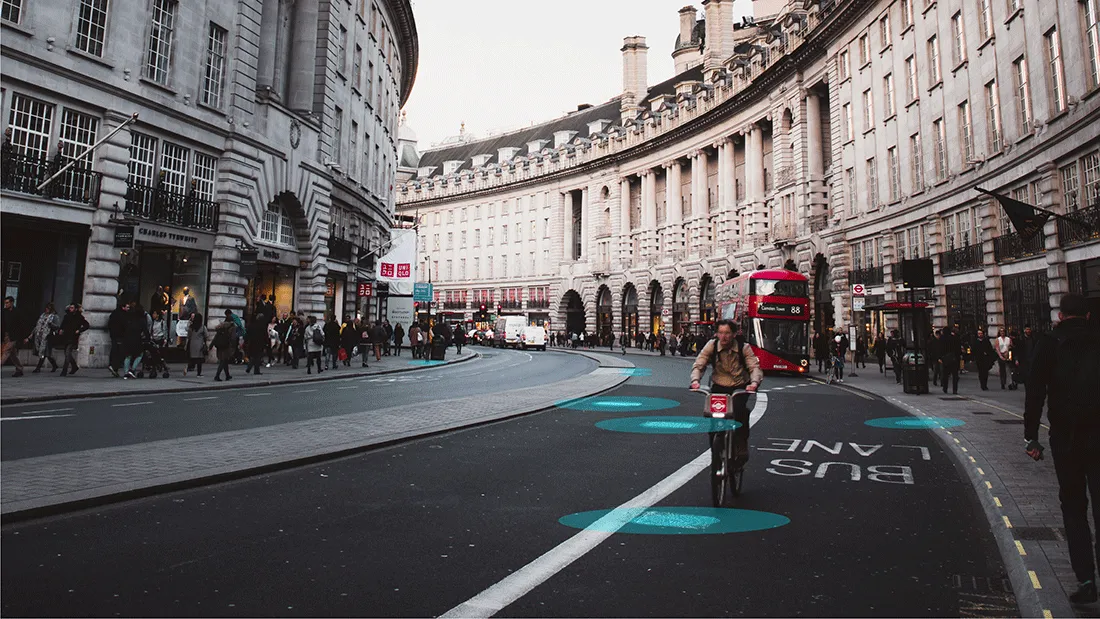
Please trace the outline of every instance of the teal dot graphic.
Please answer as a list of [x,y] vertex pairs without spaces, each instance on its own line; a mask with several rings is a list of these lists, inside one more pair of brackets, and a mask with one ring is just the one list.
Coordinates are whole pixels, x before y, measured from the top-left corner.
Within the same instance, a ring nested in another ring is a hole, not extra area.
[[446,363],[445,361],[433,360],[414,360],[408,362],[407,361],[408,365],[419,366],[431,366],[442,365]]
[[619,432],[651,434],[691,434],[734,430],[742,425],[732,419],[715,419],[703,417],[663,416],[643,417],[613,418],[599,421],[595,425],[601,429]]
[[652,375],[652,370],[647,368],[624,368],[619,371],[622,375],[635,377],[648,376]]
[[661,410],[679,407],[679,402],[671,399],[646,397],[608,396],[594,396],[590,397],[559,401],[554,405],[560,408],[585,411],[616,412],[628,412]]
[[681,535],[720,534],[759,531],[781,527],[790,523],[790,519],[780,514],[753,510],[699,507],[653,507],[645,508],[598,510],[575,513],[560,518],[559,523],[573,528],[604,532],[616,532],[630,534]]
[[888,418],[879,418],[866,421],[865,425],[879,428],[894,429],[923,429],[950,428],[965,425],[964,421],[952,418],[932,417],[892,417]]

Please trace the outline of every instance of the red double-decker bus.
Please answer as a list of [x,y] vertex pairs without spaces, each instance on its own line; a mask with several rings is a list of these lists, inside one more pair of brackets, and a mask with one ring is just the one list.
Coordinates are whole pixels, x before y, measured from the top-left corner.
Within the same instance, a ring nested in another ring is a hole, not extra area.
[[805,373],[809,365],[809,282],[807,277],[792,271],[775,269],[749,272],[727,281],[716,287],[715,296],[719,318],[731,320],[739,325],[760,361],[763,370]]

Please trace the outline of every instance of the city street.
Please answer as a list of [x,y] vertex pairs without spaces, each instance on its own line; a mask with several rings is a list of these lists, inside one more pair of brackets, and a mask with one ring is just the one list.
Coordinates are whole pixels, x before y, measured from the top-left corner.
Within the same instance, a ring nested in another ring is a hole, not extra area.
[[[690,433],[702,407],[702,397],[685,389],[689,365],[682,359],[629,356],[637,366],[626,384],[610,392],[531,415],[406,442],[330,462],[4,527],[2,536],[5,615],[286,616],[436,616],[441,614],[523,616],[831,616],[1010,616],[1019,612],[996,542],[970,482],[930,430],[867,421],[905,415],[879,397],[791,377],[769,377],[754,412],[753,449],[737,511],[711,509],[704,434]],[[593,361],[552,351],[506,369],[523,354],[485,350],[493,357],[431,372],[431,389],[404,388],[419,414],[431,415],[431,394],[459,383],[528,386],[552,374],[592,371]],[[304,402],[271,396],[249,418],[268,416],[274,424]],[[339,411],[349,406],[338,391],[327,386],[309,405]],[[614,526],[586,511],[634,508]],[[150,412],[142,426],[158,425]]]

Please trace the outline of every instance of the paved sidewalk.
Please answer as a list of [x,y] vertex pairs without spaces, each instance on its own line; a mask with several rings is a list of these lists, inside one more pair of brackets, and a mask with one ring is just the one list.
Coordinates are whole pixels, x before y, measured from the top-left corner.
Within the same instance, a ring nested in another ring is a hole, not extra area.
[[[966,425],[935,431],[972,480],[995,533],[1003,540],[1002,549],[1011,576],[1013,562],[1027,567],[1013,578],[1019,599],[1021,586],[1036,592],[1044,610],[1050,610],[1054,616],[1100,617],[1100,608],[1096,605],[1073,608],[1066,597],[1076,588],[1077,581],[1070,566],[1058,495],[1058,487],[1046,432],[1045,417],[1039,440],[1049,449],[1045,459],[1036,463],[1024,453],[1023,425],[1024,387],[1016,391],[1001,390],[999,378],[995,373],[990,376],[988,391],[981,391],[976,372],[961,375],[958,396],[943,393],[941,387],[930,385],[931,393],[920,395],[904,394],[889,368],[885,377],[873,363],[857,370],[858,377],[849,376],[853,364],[847,364],[842,388],[851,388],[880,396],[901,408],[919,415],[959,419]],[[823,377],[814,371],[809,378],[819,380]]]
[[551,384],[508,391],[500,397],[487,398],[483,395],[441,400],[430,408],[422,405],[394,407],[252,429],[69,453],[4,462],[0,472],[0,514],[4,521],[23,519],[261,473],[348,454],[394,442],[536,412],[553,406],[558,401],[593,395],[613,388],[630,378],[623,368],[634,365],[600,355],[591,355],[603,366],[584,376]]
[[[217,364],[204,364],[203,377],[191,372],[184,378],[185,364],[170,364],[170,378],[121,379],[113,377],[106,368],[81,368],[77,374],[62,378],[58,373],[44,369],[41,373],[31,374],[29,368],[23,377],[13,378],[9,367],[5,367],[0,382],[0,405],[31,402],[94,397],[107,397],[140,393],[166,393],[199,390],[240,388],[335,379],[356,376],[386,374],[420,369],[441,363],[416,361],[406,350],[402,356],[383,356],[381,361],[369,360],[369,368],[362,368],[358,357],[349,368],[342,367],[319,374],[306,374],[304,360],[298,370],[278,364],[262,369],[260,376],[245,373],[245,364],[231,366],[232,381],[213,382]],[[452,348],[448,350],[445,365],[471,360],[477,356],[477,348],[465,347],[461,356]]]

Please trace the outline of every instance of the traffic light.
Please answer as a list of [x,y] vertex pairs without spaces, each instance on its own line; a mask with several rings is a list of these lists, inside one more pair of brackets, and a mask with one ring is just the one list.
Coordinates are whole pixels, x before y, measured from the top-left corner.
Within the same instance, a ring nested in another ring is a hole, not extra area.
[[414,312],[418,312],[420,307],[420,302],[416,301],[414,301]]
[[486,306],[483,302],[480,306],[480,311],[481,313],[485,313],[487,308],[486,307]]

